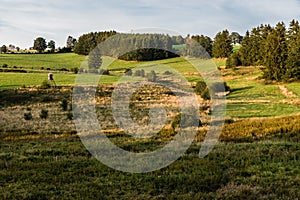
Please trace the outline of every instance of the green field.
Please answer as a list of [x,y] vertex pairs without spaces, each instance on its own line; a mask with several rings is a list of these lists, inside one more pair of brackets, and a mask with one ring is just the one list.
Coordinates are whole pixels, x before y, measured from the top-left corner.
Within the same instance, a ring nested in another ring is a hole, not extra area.
[[[227,118],[217,144],[209,155],[200,159],[198,154],[208,128],[206,119],[209,115],[209,108],[200,112],[202,125],[199,129],[193,144],[183,156],[168,167],[156,171],[143,174],[134,174],[117,171],[106,166],[94,158],[84,146],[77,133],[71,110],[73,86],[77,75],[71,72],[62,72],[58,69],[79,67],[85,58],[74,54],[14,55],[1,56],[0,61],[9,64],[9,69],[16,69],[12,66],[23,66],[28,73],[0,72],[0,199],[199,199],[297,199],[300,195],[299,187],[300,183],[300,114],[300,83],[279,83],[298,96],[292,98],[283,94],[278,84],[266,84],[260,79],[261,71],[259,67],[241,67],[234,69],[220,69],[224,80],[232,90],[227,96]],[[111,97],[114,87],[112,83],[116,83],[127,69],[143,66],[145,71],[156,65],[167,65],[183,74],[193,84],[201,78],[184,58],[178,58],[149,62],[126,62],[105,57],[103,60],[104,64],[112,62],[109,67],[110,75],[101,76],[99,87],[96,93],[96,112],[98,120],[109,139],[120,148],[132,152],[148,152],[166,145],[173,137],[177,130],[168,125],[153,137],[146,139],[133,139],[117,128],[111,109]],[[142,89],[133,97],[131,117],[138,121],[148,117],[149,106],[156,104],[169,107],[171,111],[176,110],[176,103],[172,104],[172,95],[165,91],[152,87]],[[53,73],[58,88],[42,89],[38,87],[46,79],[49,72]],[[83,79],[92,84],[100,76],[83,73]],[[213,60],[218,67],[226,65],[224,59]],[[41,120],[41,110],[48,110],[48,117]],[[140,77],[125,76],[128,81],[139,81]],[[64,99],[68,104],[67,110],[61,109]],[[31,113],[32,118],[25,120],[25,114]],[[52,70],[40,70],[41,67],[50,68]],[[161,77],[165,69],[158,72]],[[73,58],[72,63],[64,62]]]
[[90,155],[78,138],[70,136],[60,137],[56,139],[50,136],[43,139],[33,139],[9,141],[1,141],[0,166],[0,199],[7,199],[111,199],[243,199],[297,199],[300,194],[299,190],[300,176],[299,143],[285,142],[266,142],[234,144],[230,143],[218,145],[206,158],[200,160],[197,156],[199,147],[193,146],[181,159],[164,169],[144,174],[132,174],[116,171],[105,166]]
[[15,66],[17,67],[21,67],[29,69],[33,68],[36,69],[41,69],[41,67],[53,69],[59,69],[63,68],[70,69],[76,67],[80,67],[81,63],[84,61],[85,57],[86,56],[82,56],[71,53],[67,53],[63,54],[0,54],[0,65],[1,67],[4,63],[11,67]]
[[[261,117],[272,117],[289,115],[299,113],[299,105],[295,104],[286,104],[286,101],[293,99],[287,97],[282,94],[277,84],[267,85],[257,79],[262,74],[259,68],[246,67],[235,69],[222,69],[223,78],[230,87],[232,92],[227,96],[228,103],[227,116],[234,118]],[[43,81],[47,79],[47,74],[50,70],[40,70],[41,66],[45,69],[49,67],[54,75],[57,86],[69,86],[74,85],[76,74],[69,72],[61,72],[56,70],[62,68],[70,69],[74,67],[86,66],[86,57],[70,53],[66,54],[0,54],[0,63],[9,63],[9,69],[15,69],[10,66],[24,66],[28,73],[0,73],[0,90],[13,88],[17,88],[39,86]],[[141,62],[114,60],[105,56],[103,59],[103,65],[108,67],[110,71],[110,76],[101,76],[100,84],[111,84],[117,82],[124,73],[126,69],[132,69],[135,73],[135,67],[143,67],[146,71],[152,67],[163,65],[177,71],[182,74],[191,82],[196,82],[202,79],[200,76],[194,74],[195,68],[184,58],[176,58],[164,60],[148,62]],[[300,92],[300,88],[299,83],[284,84],[289,90],[295,93],[299,98]],[[213,61],[217,67],[225,65],[225,59],[214,59]],[[164,73],[165,69],[157,72],[159,76]],[[126,79],[138,80],[138,78],[128,78]],[[97,75],[93,78],[98,79]]]

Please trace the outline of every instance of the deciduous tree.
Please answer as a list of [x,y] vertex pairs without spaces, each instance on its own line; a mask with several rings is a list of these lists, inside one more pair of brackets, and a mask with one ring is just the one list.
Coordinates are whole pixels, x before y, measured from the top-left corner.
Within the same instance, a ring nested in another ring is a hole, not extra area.
[[42,52],[47,48],[46,41],[44,38],[40,37],[39,37],[35,39],[34,42],[34,47],[33,45],[34,50],[36,50],[40,53]]

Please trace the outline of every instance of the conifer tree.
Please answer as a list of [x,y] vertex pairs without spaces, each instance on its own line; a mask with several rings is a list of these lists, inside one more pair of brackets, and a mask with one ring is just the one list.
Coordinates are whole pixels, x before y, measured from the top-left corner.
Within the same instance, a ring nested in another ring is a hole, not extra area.
[[289,78],[295,78],[299,80],[300,80],[300,29],[299,22],[294,20],[290,23],[290,26],[288,32],[288,37],[287,35],[288,41],[287,40],[288,51],[287,66],[286,77]]
[[264,77],[271,80],[281,81],[283,80],[286,73],[287,50],[286,39],[286,31],[284,23],[278,23],[275,28],[268,36],[265,45],[265,63],[266,69],[264,72]]
[[213,57],[218,58],[225,58],[229,57],[232,52],[233,47],[232,47],[230,34],[229,34],[228,30],[224,30],[224,31],[218,33],[215,38],[212,47],[212,53]]

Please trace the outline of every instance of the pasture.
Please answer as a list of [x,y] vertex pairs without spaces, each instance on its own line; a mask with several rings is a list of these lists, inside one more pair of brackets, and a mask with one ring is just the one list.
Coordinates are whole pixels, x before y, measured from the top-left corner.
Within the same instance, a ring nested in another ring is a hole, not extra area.
[[[218,143],[209,155],[200,159],[197,154],[207,133],[209,120],[209,102],[200,99],[201,108],[199,112],[201,119],[201,127],[199,127],[193,144],[183,156],[171,165],[160,170],[143,174],[126,173],[114,170],[97,161],[83,145],[77,133],[71,110],[73,85],[77,75],[71,72],[60,72],[60,68],[70,69],[81,65],[85,58],[73,54],[59,55],[70,59],[74,58],[73,63],[64,65],[66,59],[59,60],[58,55],[36,55],[30,55],[36,59],[26,60],[26,55],[7,55],[16,57],[3,61],[0,54],[0,62],[9,64],[8,69],[14,69],[13,66],[23,66],[27,73],[0,72],[0,199],[200,199],[297,199],[300,195],[300,156],[300,127],[299,123],[300,117],[300,83],[267,84],[262,80],[260,67],[242,67],[234,69],[221,69],[223,79],[231,89],[231,93],[227,95],[227,117]],[[178,103],[167,89],[158,87],[144,87],[137,91],[131,99],[131,117],[141,125],[149,123],[149,110],[152,104],[159,104],[166,108],[167,116],[166,126],[153,137],[145,139],[137,139],[129,137],[115,124],[111,106],[111,97],[115,84],[124,74],[126,69],[132,69],[138,66],[167,65],[178,71],[193,84],[202,79],[182,57],[173,59],[149,62],[128,62],[116,60],[109,66],[110,75],[102,76],[96,93],[95,104],[96,114],[106,136],[119,147],[130,152],[147,152],[160,148],[170,142],[176,133],[176,128],[172,127],[174,117],[179,111]],[[53,72],[58,88],[41,89],[39,87],[49,71]],[[214,60],[219,67],[225,65],[225,60]],[[127,80],[138,81],[141,77],[129,76]],[[47,118],[41,118],[41,110],[47,110]],[[91,80],[99,78],[99,74],[87,77]],[[103,63],[112,62],[111,58],[104,58]],[[62,109],[63,102],[67,102],[67,109]],[[157,74],[162,79],[164,70]],[[42,58],[50,61],[43,63]],[[20,65],[28,61],[28,65]]]

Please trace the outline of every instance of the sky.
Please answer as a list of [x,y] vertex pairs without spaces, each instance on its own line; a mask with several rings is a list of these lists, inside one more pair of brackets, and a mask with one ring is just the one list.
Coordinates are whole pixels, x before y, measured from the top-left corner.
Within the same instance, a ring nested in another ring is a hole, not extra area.
[[203,34],[214,38],[217,32],[227,29],[231,32],[235,31],[243,35],[249,30],[261,24],[269,24],[274,25],[278,22],[282,21],[287,24],[293,19],[300,20],[300,0],[294,0],[184,0],[110,0],[108,1],[98,0],[0,0],[0,46],[12,44],[20,47],[24,49],[33,46],[34,39],[38,37],[44,37],[47,41],[54,40],[57,46],[63,47],[69,35],[77,38],[84,33],[95,31],[115,30],[119,32],[155,32],[186,36],[188,34]]

